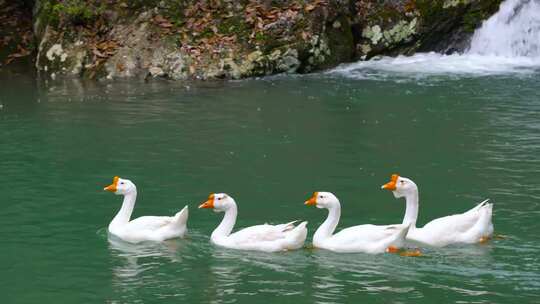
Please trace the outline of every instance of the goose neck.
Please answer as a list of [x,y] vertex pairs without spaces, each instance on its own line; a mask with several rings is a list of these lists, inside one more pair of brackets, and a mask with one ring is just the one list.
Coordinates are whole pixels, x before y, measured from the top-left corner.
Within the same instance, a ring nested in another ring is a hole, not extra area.
[[232,204],[225,212],[224,216],[221,222],[218,226],[213,232],[211,236],[212,241],[213,240],[220,237],[225,237],[229,236],[233,229],[236,221],[237,215],[237,208],[236,204]]
[[115,217],[114,217],[109,226],[109,227],[127,224],[130,220],[134,207],[136,200],[137,194],[136,190],[124,195],[123,203],[119,211]]
[[403,221],[403,224],[407,224],[408,225],[412,224],[411,228],[415,228],[418,215],[419,203],[419,198],[418,191],[413,191],[405,196],[406,202],[406,209]]
[[326,219],[323,223],[317,230],[314,235],[313,240],[315,246],[319,242],[327,238],[331,237],[335,230],[339,222],[340,217],[341,209],[339,202],[336,204],[328,208],[328,215]]

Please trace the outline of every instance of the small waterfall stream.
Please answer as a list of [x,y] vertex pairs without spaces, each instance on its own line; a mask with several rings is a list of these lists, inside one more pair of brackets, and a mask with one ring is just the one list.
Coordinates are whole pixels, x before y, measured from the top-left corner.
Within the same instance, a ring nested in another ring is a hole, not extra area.
[[540,0],[508,0],[501,4],[500,10],[486,21],[483,24],[475,33],[472,39],[469,54],[492,55],[508,57],[517,57],[540,58]]
[[476,76],[514,74],[525,74],[538,73],[540,69],[540,0],[506,0],[501,5],[499,11],[485,21],[474,33],[469,50],[463,54],[444,55],[437,53],[418,53],[412,56],[384,57],[367,61],[362,61],[338,67],[330,72],[341,74],[347,77],[362,79],[385,79],[403,76],[417,78],[427,77],[431,75],[461,75]]

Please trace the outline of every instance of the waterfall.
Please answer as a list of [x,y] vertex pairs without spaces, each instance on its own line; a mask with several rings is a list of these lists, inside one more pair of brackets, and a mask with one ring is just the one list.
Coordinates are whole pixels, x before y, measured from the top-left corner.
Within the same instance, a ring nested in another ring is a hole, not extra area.
[[463,54],[457,54],[447,55],[435,53],[418,53],[412,56],[384,57],[340,66],[330,72],[357,79],[376,79],[381,80],[401,78],[411,79],[426,78],[435,79],[430,76],[438,75],[442,76],[453,75],[478,76],[516,74],[538,74],[540,70],[540,0],[506,0],[501,5],[499,11],[488,19],[474,32],[468,51]]
[[506,0],[501,6],[498,12],[483,23],[483,25],[474,33],[468,54],[491,55],[510,57],[519,57],[540,58],[540,0]]

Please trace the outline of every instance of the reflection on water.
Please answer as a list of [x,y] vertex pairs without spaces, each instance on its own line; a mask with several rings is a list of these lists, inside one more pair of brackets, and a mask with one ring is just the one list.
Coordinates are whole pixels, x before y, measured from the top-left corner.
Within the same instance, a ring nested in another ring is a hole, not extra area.
[[[217,247],[208,243],[208,236],[196,232],[189,239],[175,240],[163,243],[129,244],[109,236],[109,248],[113,261],[113,287],[122,300],[129,301],[144,298],[144,293],[155,288],[175,292],[159,297],[168,298],[198,299],[211,303],[231,303],[247,301],[251,296],[280,297],[297,302],[308,296],[315,303],[342,303],[357,297],[380,303],[386,303],[379,296],[405,295],[410,299],[432,299],[439,292],[441,300],[450,295],[456,299],[468,300],[472,297],[482,301],[482,296],[495,296],[504,297],[504,291],[492,289],[494,284],[503,287],[508,279],[516,281],[517,271],[507,268],[512,265],[493,258],[493,250],[512,250],[516,240],[497,240],[486,245],[458,246],[446,248],[426,248],[422,258],[411,258],[390,254],[377,255],[359,254],[340,254],[318,249],[306,249],[292,252],[272,253],[233,250]],[[519,280],[536,277],[530,271],[524,271]],[[193,293],[194,288],[205,288],[198,293]],[[202,280],[196,280],[199,275],[205,276]],[[521,256],[532,255],[524,251]],[[498,284],[494,274],[501,280]]]
[[[168,281],[173,278],[155,276],[164,265],[178,263],[182,262],[181,250],[186,244],[185,240],[170,240],[162,243],[146,242],[135,244],[127,243],[112,235],[108,235],[109,248],[112,258],[112,283],[115,293],[120,295],[122,299],[131,303],[132,301],[137,302],[140,298],[142,292],[149,288],[159,288],[160,286],[173,285],[175,290],[175,295],[181,294],[186,287],[180,280]],[[159,296],[165,298],[168,296],[164,294]]]
[[304,294],[303,282],[306,259],[301,252],[263,253],[264,252],[244,251],[234,250],[212,246],[211,251],[211,259],[209,260],[210,270],[213,275],[213,279],[209,287],[215,297],[212,299],[218,302],[225,297],[229,297],[234,298],[240,296],[242,297],[251,295],[284,296],[292,297]]

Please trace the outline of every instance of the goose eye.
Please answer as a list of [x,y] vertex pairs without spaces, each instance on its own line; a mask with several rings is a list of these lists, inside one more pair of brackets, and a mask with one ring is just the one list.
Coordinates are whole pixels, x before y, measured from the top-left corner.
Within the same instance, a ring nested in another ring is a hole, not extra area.
[[402,185],[403,184],[406,182],[403,180],[400,181]]
[[122,185],[125,183],[123,182],[119,183]]
[[322,194],[321,196],[320,194],[319,198],[323,198]]

